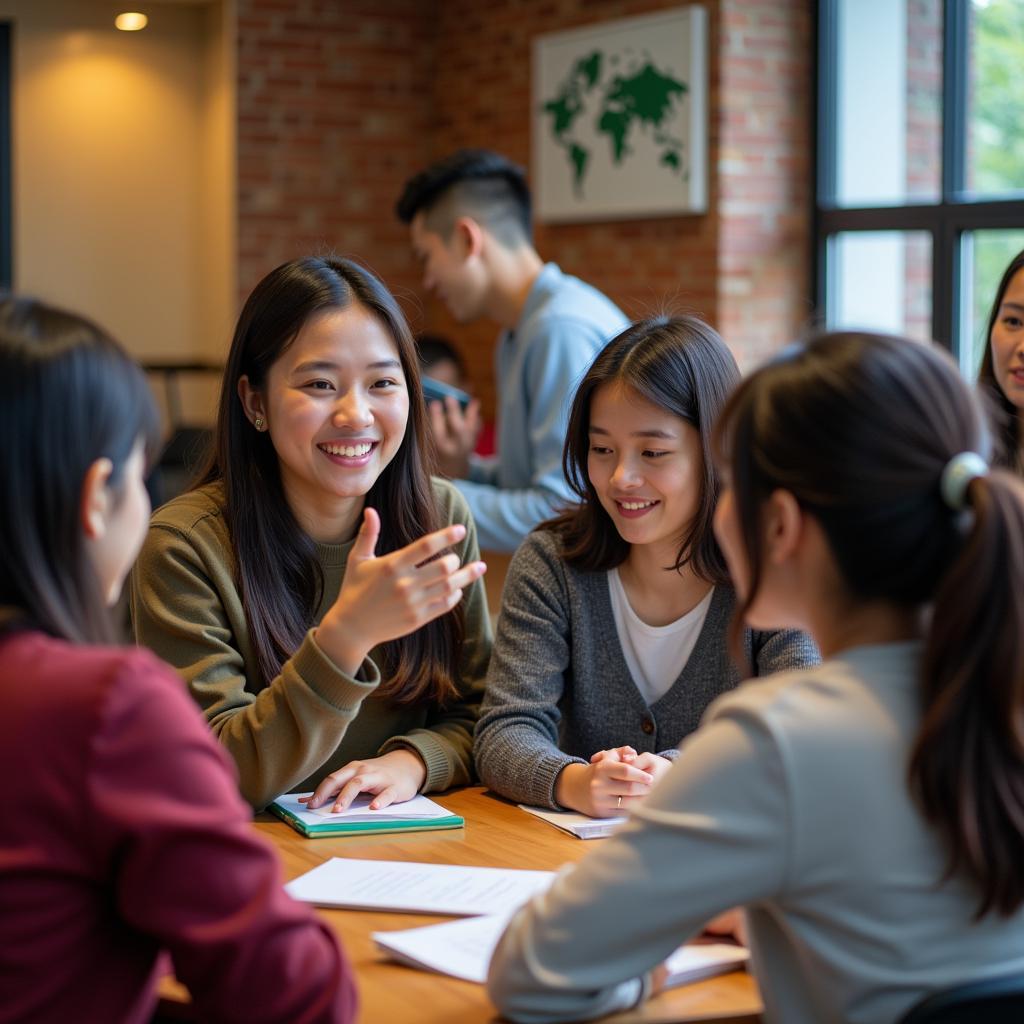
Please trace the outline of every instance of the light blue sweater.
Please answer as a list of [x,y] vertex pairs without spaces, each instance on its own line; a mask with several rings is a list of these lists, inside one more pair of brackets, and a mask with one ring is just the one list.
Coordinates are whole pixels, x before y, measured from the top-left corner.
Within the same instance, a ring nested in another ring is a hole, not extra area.
[[472,461],[470,479],[454,481],[470,505],[482,549],[513,551],[531,530],[571,496],[562,471],[562,454],[571,402],[577,385],[604,344],[629,324],[624,314],[600,292],[548,262],[533,285],[517,327],[501,336],[496,355],[496,381],[498,396],[498,458]]

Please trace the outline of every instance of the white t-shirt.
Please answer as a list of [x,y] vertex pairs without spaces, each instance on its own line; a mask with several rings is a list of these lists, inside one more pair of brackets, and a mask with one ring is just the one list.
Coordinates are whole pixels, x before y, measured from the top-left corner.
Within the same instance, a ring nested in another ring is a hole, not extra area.
[[614,619],[619,641],[627,665],[640,692],[649,706],[653,705],[670,689],[687,663],[702,629],[711,604],[714,588],[689,612],[673,622],[663,626],[648,625],[638,617],[631,606],[616,567],[608,572],[609,589]]

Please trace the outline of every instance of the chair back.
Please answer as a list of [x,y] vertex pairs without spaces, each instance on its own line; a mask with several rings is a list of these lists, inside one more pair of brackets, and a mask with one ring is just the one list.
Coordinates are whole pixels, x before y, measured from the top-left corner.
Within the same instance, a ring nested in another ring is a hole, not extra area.
[[1024,1024],[1024,973],[966,983],[928,996],[911,1009],[898,1024]]

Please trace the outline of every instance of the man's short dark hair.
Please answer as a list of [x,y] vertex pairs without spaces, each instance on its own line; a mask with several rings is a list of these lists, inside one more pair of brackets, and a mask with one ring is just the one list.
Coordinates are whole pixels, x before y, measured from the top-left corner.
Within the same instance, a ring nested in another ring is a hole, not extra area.
[[462,149],[422,171],[408,181],[396,205],[396,214],[407,225],[421,210],[430,228],[447,239],[458,216],[469,216],[483,224],[499,242],[510,248],[532,240],[531,198],[523,169],[498,153],[483,149]]
[[428,374],[435,365],[445,361],[449,361],[454,364],[460,377],[465,378],[467,374],[467,369],[463,357],[446,338],[436,334],[422,333],[416,337],[417,350],[422,370]]

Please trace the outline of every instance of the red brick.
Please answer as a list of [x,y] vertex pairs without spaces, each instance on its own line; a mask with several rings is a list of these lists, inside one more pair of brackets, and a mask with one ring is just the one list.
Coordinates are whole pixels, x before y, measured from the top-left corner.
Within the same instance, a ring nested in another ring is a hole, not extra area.
[[[529,167],[531,40],[539,34],[678,6],[678,0],[496,0],[483,7],[478,0],[305,0],[238,0],[239,254],[239,286],[243,295],[271,266],[312,246],[334,245],[355,252],[396,290],[415,327],[449,334],[463,353],[486,407],[492,407],[492,326],[455,326],[439,303],[420,294],[417,270],[408,252],[406,229],[393,220],[393,204],[405,179],[429,161],[461,145],[492,145]],[[800,0],[709,0],[710,72],[710,210],[705,216],[569,225],[538,225],[537,243],[543,255],[602,288],[633,315],[680,303],[744,335],[730,340],[738,351],[757,355],[790,338],[807,311],[810,191],[808,180],[810,6]],[[735,279],[747,290],[741,301],[729,292]]]

